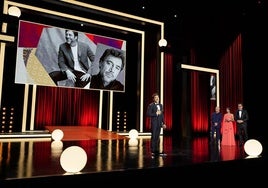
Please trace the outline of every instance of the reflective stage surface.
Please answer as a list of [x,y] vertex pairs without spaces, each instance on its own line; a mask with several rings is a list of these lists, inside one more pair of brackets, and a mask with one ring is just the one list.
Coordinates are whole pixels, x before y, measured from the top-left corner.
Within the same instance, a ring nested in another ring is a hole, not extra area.
[[[176,179],[176,175],[181,178],[188,173],[194,176],[196,172],[201,171],[201,175],[208,169],[212,168],[211,173],[215,170],[215,166],[225,165],[228,169],[236,171],[233,166],[248,164],[259,168],[262,164],[264,160],[263,155],[250,160],[243,147],[235,146],[222,146],[214,142],[210,142],[209,137],[201,137],[190,140],[184,140],[176,138],[172,136],[161,136],[161,149],[168,155],[164,157],[158,157],[152,158],[150,150],[150,136],[141,136],[136,140],[132,141],[127,137],[118,139],[104,140],[98,140],[52,141],[50,138],[46,139],[27,139],[21,140],[17,139],[5,140],[0,141],[0,171],[1,183],[27,185],[26,180],[35,180],[30,184],[35,185],[41,182],[56,182],[55,178],[68,177],[69,182],[72,182],[70,177],[82,175],[85,180],[94,177],[91,181],[98,179],[113,178],[128,178],[121,174],[135,174],[135,177],[143,177],[149,179],[168,174]],[[78,146],[84,149],[87,155],[87,159],[85,167],[78,173],[66,173],[62,167],[60,162],[60,158],[63,151],[70,146]],[[121,172],[118,177],[114,174]],[[242,170],[245,168],[238,168]],[[158,176],[153,175],[158,174]]]

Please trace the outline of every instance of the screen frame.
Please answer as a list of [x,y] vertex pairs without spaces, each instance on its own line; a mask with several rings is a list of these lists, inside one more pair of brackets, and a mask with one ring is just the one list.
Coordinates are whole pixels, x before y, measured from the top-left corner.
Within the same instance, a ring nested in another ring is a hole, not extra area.
[[[144,115],[144,73],[145,45],[145,36],[148,32],[145,27],[150,26],[155,27],[159,30],[159,34],[156,38],[155,44],[157,45],[160,39],[164,38],[164,23],[162,22],[137,16],[89,4],[78,1],[63,0],[59,2],[50,2],[48,3],[57,5],[59,4],[63,7],[67,7],[67,9],[62,9],[59,11],[55,11],[54,7],[45,5],[49,2],[35,3],[33,5],[18,3],[15,1],[4,1],[4,6],[3,13],[7,14],[9,6],[16,6],[22,10],[22,16],[26,11],[36,14],[45,16],[47,18],[57,18],[59,17],[64,20],[69,20],[71,24],[71,22],[81,23],[92,24],[102,27],[114,29],[124,32],[134,33],[140,36],[140,52],[139,56],[140,70],[139,87],[138,85],[139,94],[137,98],[139,104],[137,105],[139,113],[138,113],[137,117],[139,121],[139,125],[138,131],[143,133]],[[24,98],[22,127],[22,131],[26,131],[26,125],[27,119],[30,113],[30,130],[34,130],[34,114],[36,99],[36,94],[37,86],[33,84],[32,88],[26,83],[24,91]],[[107,16],[120,18],[121,20],[118,24],[114,24],[103,21],[97,20],[91,18],[80,16],[74,15],[72,11],[69,10],[71,6],[77,9],[89,10],[95,12],[99,13],[98,18],[100,14],[105,16],[103,20],[109,17]],[[163,97],[164,79],[164,52],[161,52],[161,54],[157,55],[157,59],[160,59],[161,68],[160,73],[160,92]],[[102,109],[103,91],[100,91],[100,107],[100,113]],[[110,105],[113,105],[113,91],[110,91]],[[32,102],[31,112],[28,112],[27,104]],[[109,113],[109,119],[112,119],[112,106]],[[112,121],[110,121],[108,130],[112,130]],[[4,57],[0,59],[4,65]],[[102,122],[99,120],[99,127],[101,127]],[[129,23],[133,23],[134,24],[130,26]],[[120,22],[126,22],[124,24]]]
[[[113,38],[96,34],[73,30],[74,29],[64,28],[48,25],[23,20],[19,20],[19,24],[17,46],[17,55],[16,66],[15,83],[22,84],[27,84],[41,86],[64,87],[77,88],[71,80],[65,79],[53,82],[52,73],[64,75],[58,64],[58,57],[59,45],[66,43],[65,34],[66,29],[78,32],[78,36],[77,41],[86,44],[95,55],[101,50],[98,46],[102,45],[122,51],[126,59],[126,49],[127,41],[122,39]],[[99,71],[99,63],[96,57],[95,60],[91,62],[89,60],[90,73],[92,76],[97,74]],[[125,65],[123,69],[116,78],[116,79],[125,86]],[[90,84],[80,89],[91,89]],[[112,90],[115,92],[125,92],[120,90]]]

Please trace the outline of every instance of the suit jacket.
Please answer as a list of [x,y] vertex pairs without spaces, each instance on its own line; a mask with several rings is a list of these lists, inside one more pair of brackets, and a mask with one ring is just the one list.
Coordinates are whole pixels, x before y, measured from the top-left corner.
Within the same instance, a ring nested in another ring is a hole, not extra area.
[[[74,69],[74,59],[70,45],[68,43],[64,43],[60,45],[58,55],[58,64],[61,70],[65,72],[67,70],[73,71]],[[83,71],[90,73],[90,64],[89,59],[92,63],[94,60],[95,56],[93,52],[87,44],[82,42],[78,42],[78,59]]]
[[217,125],[220,129],[222,121],[223,117],[222,113],[220,111],[219,113],[213,112],[211,116],[211,126],[215,126],[215,123],[217,123]]
[[[235,116],[234,118],[237,124],[242,125],[240,124],[247,125],[247,123],[248,119],[249,119],[247,110],[244,110],[243,108],[242,113],[240,118],[239,114],[239,110],[236,111]],[[243,120],[243,123],[237,123],[237,120]]]
[[[154,126],[162,126],[164,123],[163,107],[163,105],[159,103],[160,104],[158,104],[156,105],[154,102],[150,104],[149,105],[147,109],[147,117],[148,115],[151,119],[151,125]],[[160,105],[159,106],[162,113],[159,115],[156,114],[157,111],[157,105]]]

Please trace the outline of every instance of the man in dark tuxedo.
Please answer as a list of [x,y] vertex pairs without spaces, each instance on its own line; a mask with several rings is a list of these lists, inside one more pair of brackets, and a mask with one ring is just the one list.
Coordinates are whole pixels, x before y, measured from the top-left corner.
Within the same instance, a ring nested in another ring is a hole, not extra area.
[[94,61],[95,55],[88,45],[86,43],[80,42],[78,40],[78,32],[70,30],[65,30],[65,36],[66,42],[64,43],[59,46],[58,57],[58,64],[62,72],[65,76],[65,78],[67,78],[73,82],[75,87],[84,87],[88,84],[89,84],[91,76],[90,67],[92,62]]
[[235,114],[235,118],[234,116],[236,122],[238,135],[239,137],[239,145],[242,146],[248,139],[248,131],[247,127],[248,125],[247,123],[248,119],[249,119],[247,110],[243,109],[243,105],[244,104],[240,103],[238,104],[238,108]]
[[163,107],[164,106],[160,103],[159,102],[159,95],[156,93],[152,94],[153,102],[149,104],[149,105],[147,109],[147,116],[150,117],[151,129],[151,146],[152,156],[164,156],[167,155],[159,151],[160,136],[161,128],[166,128],[166,126],[164,122]]

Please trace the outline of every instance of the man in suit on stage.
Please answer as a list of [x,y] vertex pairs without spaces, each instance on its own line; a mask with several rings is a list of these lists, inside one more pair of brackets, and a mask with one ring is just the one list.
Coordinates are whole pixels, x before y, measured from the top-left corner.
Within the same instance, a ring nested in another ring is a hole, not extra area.
[[243,105],[244,104],[240,103],[238,104],[238,108],[235,114],[235,119],[237,127],[238,134],[239,138],[239,145],[242,146],[248,139],[248,133],[247,128],[248,124],[247,123],[248,119],[249,119],[247,110],[243,109]]
[[161,128],[166,128],[166,126],[164,122],[163,107],[164,106],[160,103],[159,102],[159,95],[156,93],[152,94],[153,102],[149,104],[148,108],[147,109],[147,116],[150,117],[151,125],[151,146],[152,156],[165,156],[166,154],[159,152],[160,134]]

